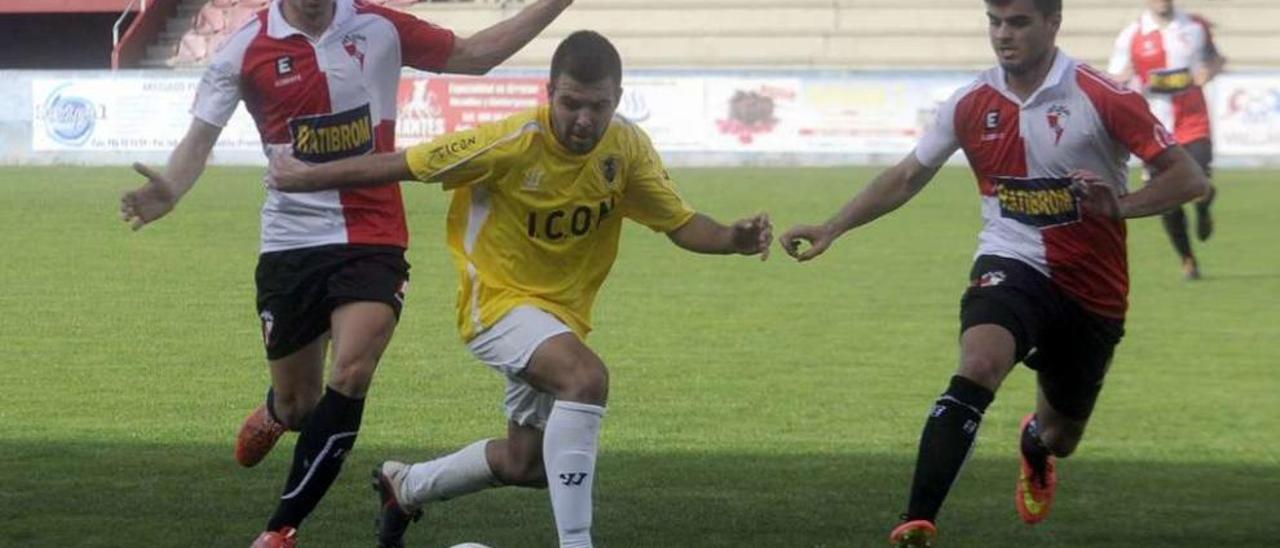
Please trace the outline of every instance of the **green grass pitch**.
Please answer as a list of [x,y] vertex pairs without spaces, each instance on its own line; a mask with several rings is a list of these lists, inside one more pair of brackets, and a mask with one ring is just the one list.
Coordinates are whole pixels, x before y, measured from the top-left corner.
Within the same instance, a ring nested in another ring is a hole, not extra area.
[[[777,251],[767,263],[750,258],[693,256],[635,224],[625,230],[619,259],[598,301],[591,344],[611,367],[612,383],[596,486],[598,544],[608,547],[880,547],[903,507],[923,417],[955,368],[958,306],[980,223],[976,193],[968,170],[948,169],[905,209],[847,236],[815,263],[796,264]],[[2,168],[0,186],[0,547],[247,546],[263,526],[283,483],[292,437],[255,469],[238,469],[232,458],[233,433],[267,387],[252,289],[262,188],[258,170],[214,168],[169,218],[133,234],[117,218],[118,194],[140,181],[127,168]],[[1055,516],[1035,529],[1021,524],[1012,505],[1017,423],[1033,402],[1033,375],[1019,367],[987,413],[978,445],[939,520],[944,547],[1203,547],[1273,545],[1280,536],[1275,510],[1280,503],[1280,222],[1280,174],[1273,171],[1221,171],[1217,235],[1201,251],[1205,280],[1186,284],[1156,218],[1130,222],[1132,312],[1096,416],[1077,454],[1063,463]],[[386,458],[421,460],[503,432],[500,377],[471,359],[454,334],[455,275],[442,243],[447,196],[434,187],[406,186],[412,236],[412,287],[402,323],[374,383],[359,441],[343,475],[301,532],[306,547],[371,546],[375,497],[366,483],[371,466]],[[722,169],[673,171],[688,201],[722,221],[768,209],[778,228],[825,219],[875,172],[871,169]],[[473,540],[501,548],[553,546],[555,533],[545,492],[504,488],[433,507],[407,537],[412,546],[442,546]]]

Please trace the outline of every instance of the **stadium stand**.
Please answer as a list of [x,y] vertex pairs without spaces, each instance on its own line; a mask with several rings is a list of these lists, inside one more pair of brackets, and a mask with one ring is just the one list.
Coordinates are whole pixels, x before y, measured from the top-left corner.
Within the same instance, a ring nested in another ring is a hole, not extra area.
[[[141,63],[146,67],[192,67],[204,65],[214,51],[237,29],[253,17],[256,12],[266,8],[271,0],[184,0],[164,31],[160,35],[158,42],[149,48],[149,57]],[[370,0],[374,3],[400,9],[406,8],[420,0]]]
[[[558,42],[571,31],[590,27],[611,37],[631,67],[911,68],[938,67],[964,68],[986,66],[992,61],[977,0],[676,0],[580,0],[545,33],[507,63],[517,67],[542,67]],[[1280,3],[1275,0],[1179,0],[1180,8],[1203,14],[1215,23],[1216,39],[1235,67],[1280,68],[1280,51],[1272,47],[1280,22]],[[235,29],[246,8],[269,0],[184,0],[177,16],[150,51],[146,66],[188,67],[201,65],[226,33]],[[1072,0],[1068,6],[1060,43],[1076,56],[1103,65],[1117,32],[1138,15],[1142,4],[1134,0]],[[381,1],[467,35],[519,10],[523,2],[512,0],[433,2],[406,0]]]
[[115,22],[120,19],[124,25],[135,23],[139,12],[136,4],[129,8],[130,0],[0,0],[0,46],[0,69],[98,69],[110,67],[113,45],[112,29]]

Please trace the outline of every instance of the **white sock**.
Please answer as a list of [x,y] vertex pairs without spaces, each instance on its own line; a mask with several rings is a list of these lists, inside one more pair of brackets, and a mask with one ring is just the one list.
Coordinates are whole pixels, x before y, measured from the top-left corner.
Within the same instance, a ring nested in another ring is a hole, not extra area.
[[543,456],[553,511],[559,535],[561,548],[592,548],[591,532],[592,518],[592,490],[600,427],[605,410],[602,406],[556,400],[544,429]]
[[500,485],[490,468],[486,455],[486,446],[490,440],[486,439],[476,442],[456,452],[431,461],[413,464],[403,484],[404,496],[408,503],[415,506],[430,502],[442,501]]

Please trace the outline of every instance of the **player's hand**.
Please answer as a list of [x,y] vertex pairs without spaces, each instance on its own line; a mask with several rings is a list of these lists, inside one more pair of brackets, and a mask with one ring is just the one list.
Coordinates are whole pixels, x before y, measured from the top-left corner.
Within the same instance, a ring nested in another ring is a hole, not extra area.
[[768,258],[773,239],[771,222],[767,213],[761,213],[755,216],[735,222],[732,226],[732,240],[735,251],[744,255],[760,255],[762,261]]
[[162,175],[141,163],[134,163],[132,167],[140,174],[147,178],[147,182],[137,189],[124,193],[121,198],[120,212],[122,220],[130,224],[131,228],[135,231],[169,213],[173,208],[176,202],[176,194],[173,189],[173,184]]
[[[835,239],[835,234],[826,225],[797,225],[784,233],[779,242],[787,254],[801,262],[807,261],[817,257],[826,251]],[[801,252],[801,247],[806,242],[810,245]]]
[[305,192],[310,190],[307,186],[310,166],[304,162],[295,158],[290,150],[286,147],[268,149],[268,171],[264,181],[267,187],[283,192]]
[[1085,210],[1095,215],[1111,219],[1118,220],[1123,218],[1120,202],[1114,187],[1097,174],[1084,170],[1074,170],[1067,175],[1072,179],[1071,191],[1079,198]]

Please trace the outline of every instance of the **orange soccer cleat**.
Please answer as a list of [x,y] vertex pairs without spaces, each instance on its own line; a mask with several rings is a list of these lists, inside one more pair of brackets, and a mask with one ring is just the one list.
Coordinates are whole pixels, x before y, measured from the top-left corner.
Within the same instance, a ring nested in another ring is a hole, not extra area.
[[901,524],[892,531],[889,540],[890,544],[895,548],[932,548],[938,535],[934,524],[926,520],[913,520]]
[[250,548],[295,548],[296,544],[296,529],[289,527],[284,527],[277,531],[273,531],[263,532],[254,542]]
[[259,463],[271,450],[286,430],[285,426],[273,419],[268,412],[265,405],[261,405],[247,416],[238,434],[235,449],[235,459],[241,466],[252,467]]

